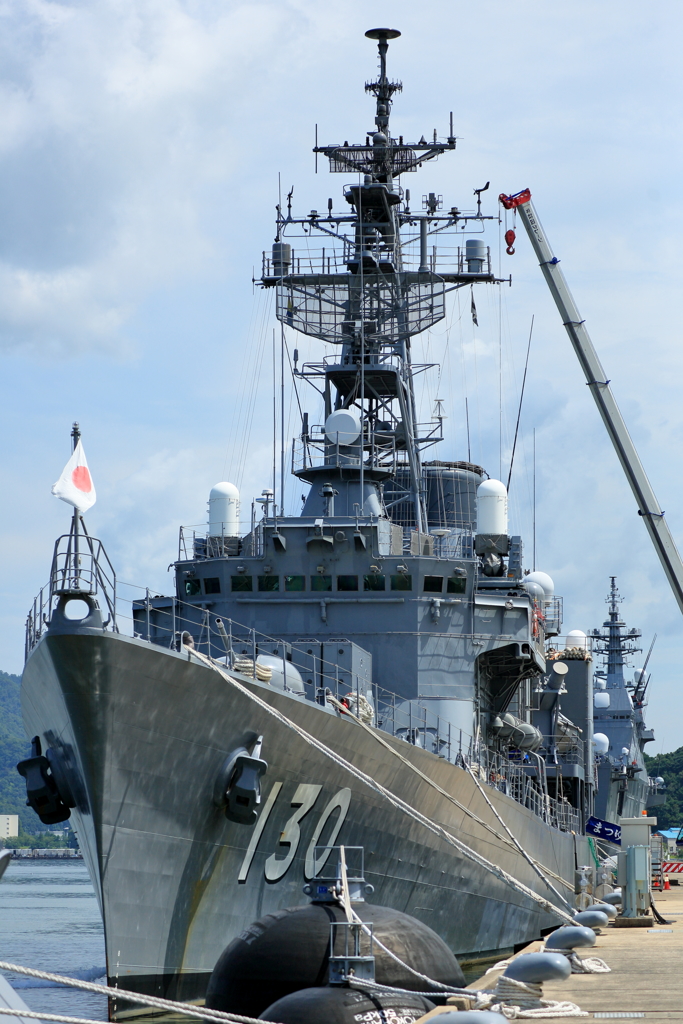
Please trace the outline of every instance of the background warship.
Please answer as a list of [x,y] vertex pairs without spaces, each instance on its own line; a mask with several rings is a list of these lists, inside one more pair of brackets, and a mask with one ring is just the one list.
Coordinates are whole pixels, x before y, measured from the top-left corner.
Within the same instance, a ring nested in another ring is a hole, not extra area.
[[646,670],[655,639],[643,667],[634,669],[631,682],[625,677],[626,659],[641,651],[637,644],[642,634],[637,628],[627,629],[619,613],[620,596],[616,584],[616,577],[612,577],[607,599],[609,615],[601,630],[595,629],[589,631],[595,653],[602,656],[603,666],[595,671],[594,718],[595,732],[598,737],[596,748],[597,789],[595,803],[595,816],[601,819],[616,823],[620,817],[636,817],[646,805],[653,809],[665,802],[662,778],[648,779],[643,754],[645,745],[655,740],[654,731],[645,727],[644,710],[650,678]]
[[[241,533],[239,494],[230,483],[211,490],[206,534],[181,529],[174,594],[133,602],[133,629],[126,625],[112,566],[76,509],[70,532],[56,542],[49,584],[37,597],[28,619],[22,698],[27,733],[35,737],[33,756],[21,764],[30,803],[47,823],[72,815],[103,913],[109,982],[135,990],[199,1000],[221,950],[254,919],[302,901],[302,886],[335,871],[326,848],[338,843],[365,849],[365,877],[374,887],[373,901],[425,920],[462,959],[493,955],[539,936],[574,899],[575,867],[592,863],[584,829],[596,799],[591,642],[561,637],[562,603],[546,573],[524,571],[522,538],[508,533],[506,486],[469,462],[426,461],[422,454],[441,439],[441,407],[428,424],[418,422],[413,380],[426,367],[412,363],[411,338],[444,318],[446,292],[482,284],[500,285],[484,235],[488,223],[479,189],[474,211],[444,210],[441,197],[429,192],[416,212],[400,177],[456,147],[452,118],[448,138],[407,144],[388,129],[392,99],[402,86],[386,77],[386,52],[395,30],[376,29],[381,75],[365,87],[376,99],[375,132],[362,143],[315,147],[350,183],[343,187],[344,210],[295,216],[278,205],[275,242],[263,258],[261,285],[275,290],[277,320],[289,327],[329,346],[320,362],[292,363],[294,384],[307,383],[317,391],[313,416],[302,410],[301,430],[292,447],[291,470],[309,488],[299,516],[285,516],[272,487],[252,504],[251,529]],[[643,793],[631,787],[634,810]]]

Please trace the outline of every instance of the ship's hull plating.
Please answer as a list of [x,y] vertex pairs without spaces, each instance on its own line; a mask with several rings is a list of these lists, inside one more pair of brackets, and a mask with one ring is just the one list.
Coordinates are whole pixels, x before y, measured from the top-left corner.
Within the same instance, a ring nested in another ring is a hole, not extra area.
[[[558,920],[468,859],[333,762],[198,660],[116,634],[90,630],[83,634],[47,635],[29,657],[23,677],[23,711],[27,731],[63,753],[77,801],[73,823],[99,899],[104,921],[108,976],[122,987],[192,999],[201,998],[214,964],[223,948],[253,920],[284,907],[301,904],[313,845],[334,842],[365,847],[366,879],[376,887],[370,900],[415,915],[436,930],[460,957],[482,956],[534,938]],[[249,683],[250,689],[423,814],[454,831],[466,843],[546,897],[551,895],[521,856],[496,839],[355,723],[257,683]],[[263,757],[268,763],[259,820],[253,828],[229,821],[212,800],[215,779],[227,755],[254,733],[263,734]],[[573,879],[576,855],[586,864],[581,838],[549,828],[535,814],[489,786],[486,793],[530,854],[568,880]],[[500,828],[467,772],[418,748],[386,736],[400,753],[483,819]]]

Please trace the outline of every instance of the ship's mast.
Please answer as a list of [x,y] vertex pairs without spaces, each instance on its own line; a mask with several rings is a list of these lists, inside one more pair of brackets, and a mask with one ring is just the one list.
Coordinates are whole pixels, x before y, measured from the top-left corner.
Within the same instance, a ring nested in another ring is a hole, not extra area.
[[469,215],[454,208],[441,214],[442,198],[429,193],[419,214],[410,210],[410,193],[400,187],[399,176],[456,147],[451,118],[448,138],[408,144],[390,133],[392,98],[403,86],[387,77],[388,41],[400,37],[398,30],[382,28],[365,33],[379,44],[379,77],[364,87],[376,99],[375,132],[366,136],[365,144],[316,146],[315,151],[328,157],[331,171],[348,176],[343,192],[347,211],[333,214],[333,200],[328,200],[327,217],[312,209],[305,217],[292,216],[290,192],[286,214],[278,204],[275,242],[271,254],[265,254],[261,284],[277,290],[276,315],[284,325],[336,346],[336,354],[294,370],[297,376],[316,386],[324,401],[324,422],[316,427],[304,419],[301,436],[294,446],[292,472],[312,485],[303,514],[318,515],[334,506],[337,514],[367,517],[383,513],[381,486],[401,468],[410,483],[401,500],[411,500],[417,529],[428,532],[420,452],[441,439],[441,417],[419,425],[413,383],[414,372],[427,368],[412,365],[411,338],[445,317],[445,292],[479,281],[493,282],[489,251],[481,240],[468,240],[465,248],[452,244],[452,234],[474,221],[476,234],[484,231],[481,208]]
[[616,577],[612,576],[610,580],[610,589],[607,599],[609,618],[603,624],[603,630],[592,630],[591,635],[597,642],[596,646],[598,653],[603,655],[605,662],[608,686],[624,686],[624,675],[625,655],[633,654],[642,649],[635,646],[634,641],[641,637],[641,632],[634,628],[624,635],[625,623],[620,617],[619,606],[623,601],[616,585]]

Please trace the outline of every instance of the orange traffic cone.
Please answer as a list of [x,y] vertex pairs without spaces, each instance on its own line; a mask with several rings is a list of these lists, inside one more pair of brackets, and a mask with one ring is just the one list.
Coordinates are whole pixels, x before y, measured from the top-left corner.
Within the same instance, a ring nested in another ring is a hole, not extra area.
[[669,875],[665,875],[664,880],[664,891],[670,890],[670,882],[668,876]]

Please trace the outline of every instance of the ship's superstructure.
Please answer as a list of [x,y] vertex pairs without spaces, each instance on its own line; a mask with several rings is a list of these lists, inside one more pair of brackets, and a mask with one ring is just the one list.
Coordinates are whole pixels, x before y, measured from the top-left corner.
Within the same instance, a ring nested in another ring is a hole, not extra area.
[[595,812],[598,817],[616,823],[620,817],[636,817],[646,805],[656,806],[657,800],[646,771],[643,754],[646,744],[654,740],[654,731],[646,727],[643,714],[649,678],[645,669],[634,669],[632,682],[626,674],[628,659],[642,650],[637,644],[643,634],[636,628],[627,629],[619,611],[621,600],[616,584],[616,577],[611,577],[610,590],[607,600],[608,618],[601,629],[593,629],[590,634],[596,654],[603,656],[603,664],[594,674],[594,712],[595,732],[607,738],[610,747],[597,755],[598,787]]
[[[536,937],[573,898],[575,862],[590,863],[583,828],[595,805],[591,647],[561,636],[562,604],[547,573],[524,571],[522,539],[509,531],[506,487],[472,462],[424,458],[441,437],[441,405],[427,424],[418,421],[411,340],[443,318],[448,291],[498,285],[484,231],[499,218],[483,214],[481,188],[473,210],[443,209],[442,197],[428,192],[416,210],[402,176],[455,148],[452,120],[447,138],[409,144],[390,130],[391,101],[401,85],[387,78],[386,47],[397,31],[376,29],[381,74],[365,88],[376,98],[375,131],[364,143],[318,147],[333,172],[346,174],[342,210],[294,216],[290,193],[286,210],[278,207],[275,240],[263,258],[262,287],[275,290],[279,323],[320,341],[321,361],[294,363],[294,379],[316,389],[316,409],[303,412],[290,469],[308,489],[300,515],[285,515],[282,498],[265,490],[246,534],[240,530],[240,493],[226,481],[211,490],[207,531],[181,530],[174,593],[133,602],[133,636],[125,635],[114,573],[77,513],[70,534],[57,541],[50,581],[29,615],[22,706],[35,751],[24,764],[29,800],[44,818],[72,812],[104,916],[109,976],[130,987],[200,999],[220,950],[252,920],[300,902],[302,884],[321,873],[327,856],[316,851],[339,842],[363,847],[377,902],[422,917],[462,956],[484,956]],[[79,619],[69,609],[79,599],[87,605]]]
[[[561,605],[546,574],[524,577],[521,536],[509,536],[506,487],[468,462],[423,461],[423,452],[441,440],[442,416],[418,423],[413,378],[427,368],[412,361],[412,338],[444,318],[446,292],[480,283],[497,284],[484,234],[486,221],[478,191],[476,211],[444,210],[441,196],[425,195],[421,211],[412,210],[400,176],[455,148],[452,126],[447,140],[409,144],[390,134],[391,97],[402,87],[387,77],[386,56],[391,30],[377,30],[381,75],[365,89],[376,98],[375,133],[363,145],[321,146],[316,151],[329,159],[331,171],[354,178],[342,190],[346,211],[337,214],[330,198],[326,215],[313,210],[302,218],[278,207],[275,242],[263,258],[262,286],[276,289],[276,311],[281,324],[326,343],[328,355],[302,365],[294,352],[295,380],[308,382],[323,401],[318,423],[306,411],[292,449],[292,473],[310,487],[300,516],[279,515],[275,495],[264,491],[263,516],[244,538],[214,515],[213,537],[193,538],[188,558],[177,563],[177,597],[190,604],[183,614],[198,625],[209,610],[225,620],[243,623],[277,640],[268,655],[285,656],[300,671],[307,696],[323,703],[326,687],[340,695],[336,677],[344,658],[362,659],[366,670],[365,699],[375,700],[382,727],[407,738],[422,730],[422,742],[437,755],[476,746],[497,756],[512,744],[523,750],[524,769],[555,814],[555,802],[544,787],[536,761],[543,738],[532,722],[536,683],[545,671],[544,640],[560,631]],[[169,641],[168,599],[151,600],[151,610],[138,602],[134,614],[155,642]],[[569,810],[564,791],[557,812],[575,826],[586,810],[577,792]],[[207,652],[223,654],[222,641],[206,631]],[[250,637],[244,633],[235,640],[243,657],[253,652]]]

